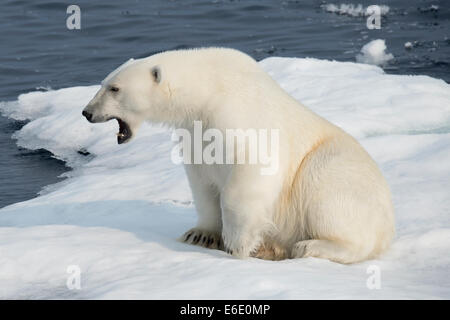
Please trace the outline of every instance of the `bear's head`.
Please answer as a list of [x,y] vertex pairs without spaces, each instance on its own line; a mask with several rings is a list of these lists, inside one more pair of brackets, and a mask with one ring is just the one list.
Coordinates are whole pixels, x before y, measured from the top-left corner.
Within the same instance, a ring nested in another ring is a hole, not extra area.
[[217,123],[217,118],[221,124],[227,119],[233,126],[236,119],[236,111],[232,111],[233,105],[245,105],[244,98],[250,104],[260,95],[261,87],[258,82],[247,81],[247,74],[257,79],[261,79],[268,75],[262,70],[254,59],[234,49],[218,48],[200,48],[193,49],[166,51],[144,58],[135,60],[131,59],[115,70],[104,79],[100,89],[83,111],[83,115],[92,123],[104,122],[115,118],[119,124],[119,131],[117,140],[119,144],[127,142],[135,135],[138,128],[145,121],[162,124],[176,128],[192,128],[193,121],[201,120],[205,126]]
[[117,134],[117,142],[120,144],[128,142],[133,136],[143,121],[158,118],[158,110],[161,110],[168,105],[167,86],[163,81],[161,68],[157,65],[153,65],[137,60],[131,59],[110,74],[102,81],[102,85],[100,89],[84,109],[82,113],[90,123],[99,123],[108,121],[115,118],[119,124],[119,131]]

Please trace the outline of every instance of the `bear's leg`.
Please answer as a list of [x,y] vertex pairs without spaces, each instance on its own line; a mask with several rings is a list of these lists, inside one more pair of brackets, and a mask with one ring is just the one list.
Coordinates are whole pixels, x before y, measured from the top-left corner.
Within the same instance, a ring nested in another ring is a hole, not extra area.
[[221,194],[222,220],[223,226],[222,233],[225,249],[228,253],[240,258],[258,255],[257,251],[263,242],[263,237],[273,231],[273,207],[280,190],[278,177],[261,175],[258,166],[253,167],[242,165],[234,167],[231,176]]
[[291,254],[292,258],[301,258],[312,257],[326,259],[336,262],[346,264],[355,263],[363,260],[367,257],[354,246],[348,244],[344,245],[335,241],[325,240],[303,240],[294,244]]
[[202,246],[207,248],[218,249],[223,249],[223,243],[221,235],[222,226],[221,215],[220,200],[219,193],[215,187],[202,179],[197,167],[186,165],[185,167],[191,188],[198,217],[197,226],[186,232],[179,240],[190,244]]

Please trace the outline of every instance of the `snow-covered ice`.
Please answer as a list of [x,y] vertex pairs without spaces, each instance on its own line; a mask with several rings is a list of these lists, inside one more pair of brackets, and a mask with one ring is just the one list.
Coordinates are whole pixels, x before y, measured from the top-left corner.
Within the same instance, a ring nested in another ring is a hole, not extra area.
[[[425,76],[389,75],[372,65],[311,59],[283,58],[270,58],[259,62],[288,92],[319,114],[340,126],[357,138],[379,164],[391,187],[396,211],[397,235],[390,250],[378,259],[352,265],[344,265],[312,258],[274,262],[255,259],[238,260],[222,252],[183,244],[175,240],[196,223],[195,211],[183,167],[170,162],[171,132],[163,127],[144,125],[132,142],[121,146],[116,143],[117,121],[101,124],[90,124],[80,115],[84,106],[96,92],[99,86],[75,87],[45,92],[32,92],[20,95],[17,101],[0,103],[1,112],[10,118],[31,120],[13,136],[19,145],[30,149],[45,148],[73,168],[63,182],[45,188],[39,197],[0,209],[0,298],[80,298],[105,299],[109,298],[236,299],[333,299],[450,298],[450,84]],[[66,269],[71,265],[79,266],[81,273],[81,290],[69,290],[66,285],[69,274]],[[367,287],[369,265],[380,269],[381,289],[371,289]],[[87,150],[91,155],[83,156],[79,150]]]
[[377,39],[378,40],[373,40],[368,43],[361,48],[361,53],[356,56],[356,61],[360,63],[370,64],[375,65],[382,66],[384,65],[395,57],[390,53],[386,53],[387,46],[386,48],[385,40]]
[[410,49],[413,48],[413,43],[412,43],[408,41],[408,42],[405,43],[404,46],[406,49]]
[[[368,12],[367,8],[366,8],[361,4],[343,4],[337,5],[332,3],[330,4],[324,4],[320,7],[327,12],[334,13],[342,15],[347,15],[355,17],[360,16],[367,16],[373,14]],[[385,15],[389,12],[390,8],[386,5],[377,5],[380,9],[380,14]]]

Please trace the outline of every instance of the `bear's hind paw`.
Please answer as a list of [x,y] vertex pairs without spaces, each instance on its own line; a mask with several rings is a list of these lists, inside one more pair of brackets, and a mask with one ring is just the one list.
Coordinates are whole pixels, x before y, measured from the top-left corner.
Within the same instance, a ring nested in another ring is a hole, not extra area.
[[285,249],[275,244],[262,244],[256,250],[251,253],[251,257],[252,257],[265,260],[271,260],[275,261],[287,259],[288,255]]

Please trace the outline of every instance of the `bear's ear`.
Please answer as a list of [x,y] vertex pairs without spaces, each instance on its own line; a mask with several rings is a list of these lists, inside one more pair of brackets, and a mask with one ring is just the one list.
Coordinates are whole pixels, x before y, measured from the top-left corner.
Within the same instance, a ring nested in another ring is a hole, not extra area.
[[156,83],[160,83],[161,79],[161,70],[159,66],[156,66],[151,69],[151,73],[153,78]]

